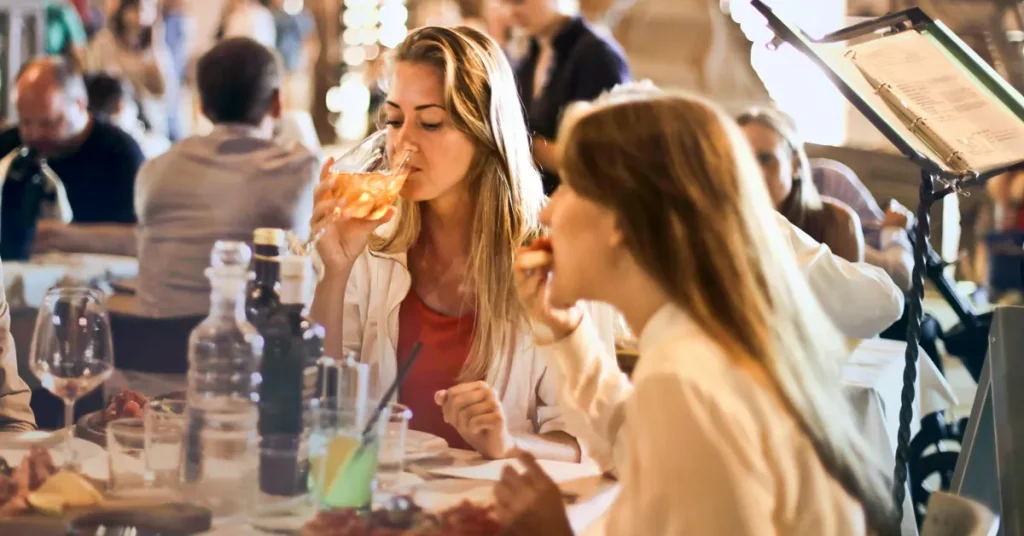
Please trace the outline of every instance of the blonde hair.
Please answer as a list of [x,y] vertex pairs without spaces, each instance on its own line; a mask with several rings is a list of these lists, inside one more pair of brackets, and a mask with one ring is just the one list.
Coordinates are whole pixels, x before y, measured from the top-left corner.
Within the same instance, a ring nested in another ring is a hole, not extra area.
[[736,120],[739,125],[757,124],[778,134],[790,149],[795,173],[793,177],[791,192],[777,209],[795,225],[805,231],[818,241],[824,243],[824,230],[811,225],[810,214],[822,210],[823,201],[813,181],[812,169],[802,140],[798,135],[793,120],[783,112],[767,108],[755,107],[739,115]]
[[677,305],[685,309],[695,322],[737,360],[750,360],[763,368],[783,405],[811,441],[824,467],[864,508],[868,525],[884,536],[897,529],[884,467],[875,460],[850,417],[851,411],[839,393],[839,364],[847,353],[842,338],[829,322],[812,294],[779,227],[753,153],[736,124],[714,106],[696,98],[653,94],[570,110],[563,128],[561,179],[577,193],[615,211],[628,249],[645,271],[655,279]]
[[[540,232],[539,213],[545,201],[540,176],[533,163],[528,134],[511,67],[496,42],[477,30],[465,26],[456,28],[426,27],[414,31],[394,51],[391,61],[425,64],[438,69],[444,82],[444,105],[455,127],[473,141],[475,153],[465,181],[469,181],[470,197],[474,203],[471,230],[470,257],[464,282],[474,293],[476,319],[473,342],[459,381],[486,379],[493,384],[500,370],[508,364],[518,327],[525,319],[513,282],[514,251]],[[371,250],[390,253],[407,251],[418,239],[421,228],[420,203],[399,198],[397,222],[390,236],[371,242]]]

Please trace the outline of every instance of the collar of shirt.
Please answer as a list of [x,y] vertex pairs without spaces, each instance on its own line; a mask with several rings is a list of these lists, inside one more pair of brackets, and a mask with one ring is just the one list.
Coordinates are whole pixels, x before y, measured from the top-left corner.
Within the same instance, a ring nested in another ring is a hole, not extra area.
[[690,325],[692,322],[689,316],[681,308],[674,304],[670,303],[664,305],[654,313],[643,328],[638,341],[638,350],[640,355],[647,355],[651,353],[681,327]]
[[268,128],[241,123],[220,123],[214,125],[210,135],[212,136],[247,137],[263,139],[270,139],[272,135]]
[[[543,39],[553,47],[555,64],[557,65],[564,56],[568,54],[576,43],[580,35],[585,29],[585,23],[581,17],[577,16],[568,20],[558,32],[552,37]],[[541,46],[541,39],[535,38],[531,40],[530,57],[536,58],[540,51]]]

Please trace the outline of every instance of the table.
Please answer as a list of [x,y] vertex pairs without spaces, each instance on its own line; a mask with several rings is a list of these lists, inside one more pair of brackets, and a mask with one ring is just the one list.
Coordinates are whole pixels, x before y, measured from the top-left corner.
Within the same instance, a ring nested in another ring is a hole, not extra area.
[[[439,511],[456,505],[466,498],[478,502],[492,500],[493,481],[458,479],[431,475],[430,470],[447,467],[461,467],[485,462],[477,453],[458,449],[448,449],[439,455],[430,459],[407,463],[403,480],[412,480],[414,484],[397,492],[411,495],[416,504],[429,511]],[[575,500],[567,506],[568,516],[575,533],[584,536],[601,535],[601,520],[619,491],[619,485],[614,480],[601,476],[598,468],[592,464],[578,464],[589,469],[590,476],[559,484],[562,490],[575,496]],[[209,531],[204,536],[234,536],[244,534],[262,534],[254,529],[246,522],[238,522]]]

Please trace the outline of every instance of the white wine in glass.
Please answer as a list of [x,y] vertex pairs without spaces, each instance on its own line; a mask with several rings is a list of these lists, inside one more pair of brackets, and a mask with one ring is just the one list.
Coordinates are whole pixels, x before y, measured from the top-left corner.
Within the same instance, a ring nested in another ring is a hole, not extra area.
[[327,181],[331,182],[331,187],[320,194],[317,201],[327,198],[335,199],[343,205],[312,231],[309,239],[302,243],[293,242],[290,247],[294,255],[310,255],[327,228],[344,214],[350,217],[374,220],[380,219],[395,202],[410,172],[409,162],[415,149],[407,145],[396,150],[388,146],[387,130],[380,130],[371,135],[337,159],[328,171]]
[[76,468],[77,462],[72,444],[73,432],[73,412],[75,401],[99,387],[114,371],[113,348],[108,315],[105,306],[105,296],[99,291],[87,288],[54,288],[47,292],[39,309],[30,351],[30,368],[44,388],[63,400],[65,407],[65,468]]

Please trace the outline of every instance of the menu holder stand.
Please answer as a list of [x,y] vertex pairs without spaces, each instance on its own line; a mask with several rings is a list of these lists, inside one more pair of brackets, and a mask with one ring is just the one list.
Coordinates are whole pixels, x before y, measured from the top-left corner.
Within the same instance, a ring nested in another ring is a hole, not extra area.
[[930,210],[933,203],[947,195],[1006,172],[1024,168],[1024,147],[1017,162],[986,171],[966,170],[952,170],[934,155],[920,150],[921,139],[914,140],[915,132],[893,123],[891,110],[887,111],[871,98],[873,90],[852,84],[849,74],[840,73],[824,56],[826,45],[873,36],[882,39],[905,32],[915,31],[927,35],[933,45],[954,61],[994,98],[1024,123],[1024,98],[1006,82],[940,21],[934,20],[919,8],[913,8],[860,23],[815,39],[781,18],[761,0],[751,0],[751,5],[767,19],[767,24],[776,36],[768,46],[775,48],[787,42],[817,65],[850,103],[905,156],[920,168],[919,201],[913,251],[912,289],[907,297],[910,316],[907,329],[907,339],[892,494],[900,519],[902,519],[908,468],[908,455],[919,350],[920,331],[923,311],[925,260],[930,233]]

